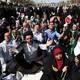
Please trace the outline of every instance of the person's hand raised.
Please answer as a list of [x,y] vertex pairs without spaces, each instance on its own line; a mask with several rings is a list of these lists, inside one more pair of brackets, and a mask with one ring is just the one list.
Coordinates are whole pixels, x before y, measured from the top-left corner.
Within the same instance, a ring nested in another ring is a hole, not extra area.
[[46,45],[47,47],[51,45],[53,42],[53,40],[47,40]]
[[67,70],[67,67],[69,66],[65,66],[62,70],[64,72],[68,71]]
[[52,69],[54,72],[58,72],[58,69],[52,65]]

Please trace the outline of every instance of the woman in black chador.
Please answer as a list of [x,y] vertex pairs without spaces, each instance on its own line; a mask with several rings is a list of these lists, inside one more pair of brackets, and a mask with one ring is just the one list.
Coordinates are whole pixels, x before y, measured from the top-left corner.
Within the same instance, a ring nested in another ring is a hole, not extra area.
[[44,65],[44,69],[43,74],[41,80],[71,80],[70,74],[71,70],[70,72],[71,68],[70,70],[71,67],[69,61],[64,54],[64,53],[61,47],[57,46],[53,49],[52,54],[53,55],[49,56],[50,57],[46,59]]

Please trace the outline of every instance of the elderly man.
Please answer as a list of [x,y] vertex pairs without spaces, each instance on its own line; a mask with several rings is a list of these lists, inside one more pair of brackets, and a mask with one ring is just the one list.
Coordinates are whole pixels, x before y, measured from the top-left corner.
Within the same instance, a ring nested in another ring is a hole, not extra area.
[[4,66],[3,68],[4,63],[5,65],[13,59],[13,57],[16,53],[16,49],[17,45],[18,45],[16,41],[11,39],[11,34],[8,32],[4,34],[4,38],[5,40],[1,43],[0,44],[0,52],[2,55],[1,62],[2,66],[2,70],[3,72],[6,68],[3,70]]

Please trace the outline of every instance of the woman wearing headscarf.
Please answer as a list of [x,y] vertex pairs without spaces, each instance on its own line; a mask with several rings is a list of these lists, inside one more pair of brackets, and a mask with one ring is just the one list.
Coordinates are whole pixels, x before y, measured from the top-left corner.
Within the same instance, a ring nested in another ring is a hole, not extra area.
[[53,50],[51,55],[45,60],[44,67],[43,74],[41,78],[41,80],[71,80],[70,74],[71,70],[70,72],[71,68],[70,70],[71,67],[69,61],[65,55],[63,50],[60,46],[56,46]]
[[71,76],[72,74],[72,80],[80,80],[80,54],[76,56],[75,56],[73,61],[72,62],[72,71]]

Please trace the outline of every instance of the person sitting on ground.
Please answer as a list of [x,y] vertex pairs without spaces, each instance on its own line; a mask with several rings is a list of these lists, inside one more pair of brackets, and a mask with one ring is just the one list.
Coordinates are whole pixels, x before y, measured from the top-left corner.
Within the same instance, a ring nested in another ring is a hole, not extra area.
[[59,46],[55,46],[57,47],[54,47],[53,51],[52,49],[52,54],[46,59],[44,63],[44,67],[43,74],[40,80],[62,80],[64,78],[66,80],[71,80],[70,75],[71,72],[70,69],[71,68],[70,63],[68,59],[65,55],[63,49]]

